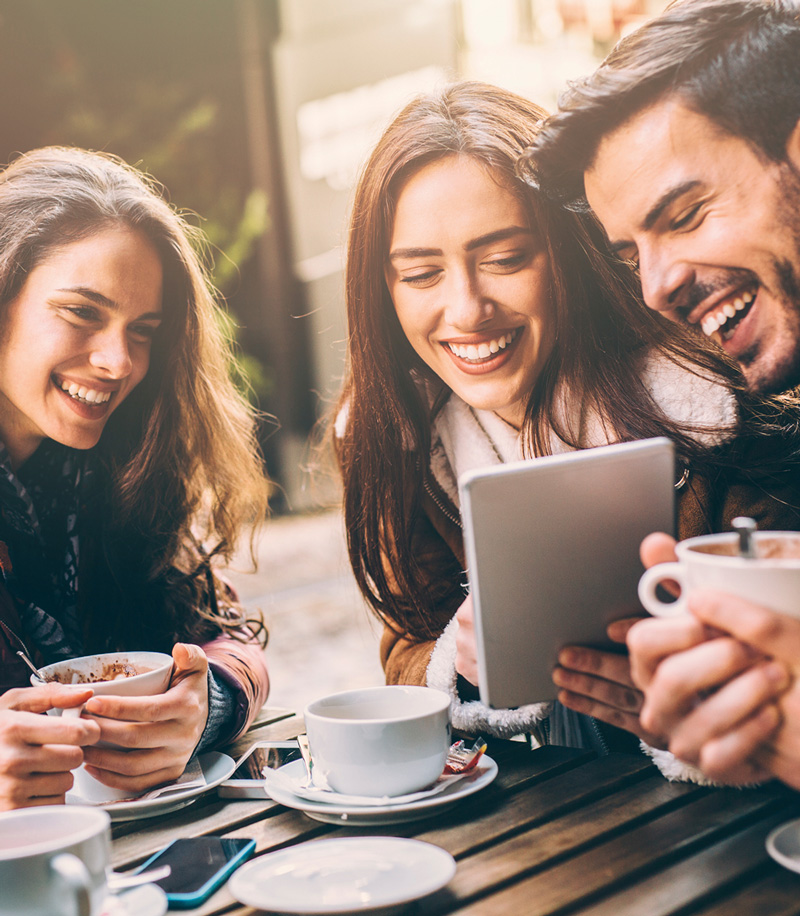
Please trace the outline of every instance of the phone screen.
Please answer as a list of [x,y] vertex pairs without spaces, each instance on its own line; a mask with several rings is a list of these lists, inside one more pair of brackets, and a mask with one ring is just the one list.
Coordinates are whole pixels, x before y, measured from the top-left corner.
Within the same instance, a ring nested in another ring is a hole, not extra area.
[[265,768],[275,769],[295,760],[302,758],[297,744],[293,743],[287,746],[265,745],[256,745],[251,753],[247,754],[230,777],[229,780],[261,780]]
[[155,882],[168,894],[190,894],[198,891],[229,862],[240,854],[252,841],[246,838],[234,838],[228,839],[210,836],[177,839],[147,865],[151,868],[167,864],[171,865],[171,875]]

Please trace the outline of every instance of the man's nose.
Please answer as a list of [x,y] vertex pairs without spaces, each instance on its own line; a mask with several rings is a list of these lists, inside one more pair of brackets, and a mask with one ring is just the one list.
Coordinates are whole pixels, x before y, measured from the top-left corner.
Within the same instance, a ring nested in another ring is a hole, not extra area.
[[657,311],[664,312],[672,311],[685,303],[687,295],[694,282],[694,270],[686,260],[674,256],[670,251],[655,249],[639,251],[639,271],[644,301],[648,307]]

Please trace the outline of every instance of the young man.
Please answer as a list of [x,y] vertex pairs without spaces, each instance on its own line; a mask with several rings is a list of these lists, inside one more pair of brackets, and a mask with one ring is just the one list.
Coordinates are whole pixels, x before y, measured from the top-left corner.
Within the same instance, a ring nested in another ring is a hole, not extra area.
[[[646,305],[712,339],[738,362],[750,387],[760,393],[783,392],[800,384],[800,4],[787,0],[683,0],[622,41],[593,75],[571,86],[560,101],[560,111],[545,124],[532,156],[541,187],[574,206],[588,203],[603,224],[612,249],[639,271]],[[800,660],[800,621],[725,595],[708,593],[695,598],[692,617],[638,622],[628,634],[633,681],[645,692],[640,724],[662,745],[716,779],[740,783],[773,775],[800,789]],[[604,672],[605,657],[578,647],[566,650],[554,677],[563,690],[562,700],[574,708],[617,723],[639,712],[642,697],[632,689],[626,696],[608,684],[619,681],[619,672]],[[672,540],[656,534],[643,543],[642,557],[647,565],[672,556]]]

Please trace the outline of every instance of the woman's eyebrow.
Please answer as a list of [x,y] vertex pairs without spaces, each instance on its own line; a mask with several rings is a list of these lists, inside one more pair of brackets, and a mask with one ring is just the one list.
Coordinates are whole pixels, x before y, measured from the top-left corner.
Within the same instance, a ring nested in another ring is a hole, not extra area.
[[78,294],[94,302],[99,305],[114,309],[119,309],[118,303],[91,288],[80,286],[58,288],[58,292],[74,293]]
[[[59,288],[57,292],[76,293],[88,299],[98,305],[114,310],[119,310],[119,305],[116,301],[111,299],[91,288],[80,286]],[[154,311],[138,316],[138,320],[161,320],[163,316],[161,311]]]
[[520,234],[531,235],[531,231],[529,227],[512,226],[485,234],[464,244],[464,250],[470,251],[480,247],[510,238]]
[[[471,251],[477,248],[513,237],[520,234],[530,235],[531,231],[528,227],[512,226],[487,233],[465,243],[463,247],[465,251]],[[389,253],[389,260],[408,258],[436,256],[443,256],[442,249],[422,247],[411,247],[409,248],[398,248]]]

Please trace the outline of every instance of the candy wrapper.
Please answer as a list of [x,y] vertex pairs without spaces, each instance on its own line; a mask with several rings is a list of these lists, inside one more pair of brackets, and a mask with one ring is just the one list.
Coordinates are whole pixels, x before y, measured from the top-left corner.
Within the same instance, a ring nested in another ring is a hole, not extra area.
[[487,748],[486,742],[482,737],[478,737],[472,746],[468,747],[463,739],[454,742],[448,753],[444,770],[444,774],[462,774],[468,772],[474,768]]

